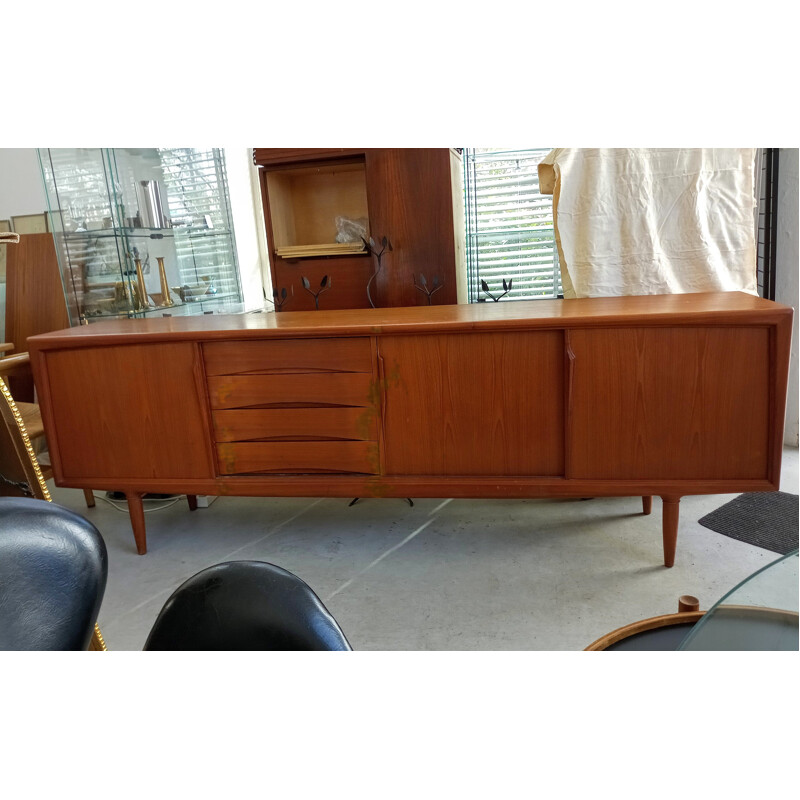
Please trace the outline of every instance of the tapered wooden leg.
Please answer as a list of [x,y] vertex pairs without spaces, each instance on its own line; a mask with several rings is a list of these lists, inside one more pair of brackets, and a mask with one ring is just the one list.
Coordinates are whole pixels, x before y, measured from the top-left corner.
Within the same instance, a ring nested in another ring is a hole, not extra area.
[[652,511],[652,496],[642,496],[643,514],[646,515],[650,515]]
[[126,493],[130,517],[138,554],[143,555],[147,553],[146,538],[146,533],[143,504],[142,499],[144,494],[136,492]]
[[85,499],[86,504],[88,508],[92,508],[96,505],[93,491],[90,489],[84,489],[83,491]]
[[680,496],[662,496],[663,506],[662,528],[664,559],[664,565],[671,568],[674,564],[677,540],[679,517],[679,510]]
[[189,494],[190,495],[186,495],[189,508],[192,511],[196,510],[198,506],[197,501],[197,496]]

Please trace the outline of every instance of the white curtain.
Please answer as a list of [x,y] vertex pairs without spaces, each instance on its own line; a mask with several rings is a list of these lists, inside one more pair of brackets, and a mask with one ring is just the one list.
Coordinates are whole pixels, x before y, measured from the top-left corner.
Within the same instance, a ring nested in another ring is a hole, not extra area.
[[565,297],[586,297],[721,291],[742,291],[757,295],[755,232],[753,223],[756,204],[754,177],[756,149],[676,148],[591,149],[561,148],[551,151],[540,166],[540,183],[553,182],[555,229]]

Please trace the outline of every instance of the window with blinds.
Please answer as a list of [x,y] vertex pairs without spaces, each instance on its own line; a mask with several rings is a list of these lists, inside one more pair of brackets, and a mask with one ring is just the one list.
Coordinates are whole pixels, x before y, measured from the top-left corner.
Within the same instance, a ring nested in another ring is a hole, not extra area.
[[228,203],[229,192],[223,152],[219,149],[172,148],[158,150],[169,207],[168,216],[174,221],[189,220],[196,226],[198,220],[205,220],[206,228],[189,226],[175,229],[175,250],[181,284],[198,284],[202,277],[209,277],[217,290],[219,299],[230,297],[240,300],[241,292],[236,256],[233,224]]
[[778,197],[777,188],[778,182],[779,148],[757,148],[755,176],[757,205],[756,243],[757,247],[757,285],[759,295],[770,300],[775,300],[776,256]]
[[469,302],[492,301],[483,286],[495,297],[503,296],[502,300],[557,298],[562,295],[557,249],[555,243],[551,196],[540,195],[537,166],[552,148],[521,149],[479,148],[465,148],[463,157],[465,194],[468,292]]

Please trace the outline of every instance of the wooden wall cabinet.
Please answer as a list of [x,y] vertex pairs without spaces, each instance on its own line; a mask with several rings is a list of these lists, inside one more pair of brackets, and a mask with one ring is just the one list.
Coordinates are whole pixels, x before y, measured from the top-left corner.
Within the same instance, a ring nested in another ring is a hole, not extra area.
[[293,150],[255,149],[254,159],[259,168],[274,291],[286,288],[289,296],[282,311],[314,310],[314,298],[302,287],[302,277],[306,276],[315,291],[327,274],[333,285],[320,298],[321,309],[368,308],[367,285],[378,264],[359,242],[337,243],[336,216],[367,221],[367,239],[371,236],[378,242],[386,235],[393,248],[383,256],[382,266],[369,291],[376,307],[428,305],[428,296],[413,285],[424,275],[430,289],[435,279],[441,286],[431,297],[431,305],[455,304],[465,291],[465,252],[461,156],[448,148],[430,149],[317,149]]
[[674,564],[679,500],[683,495],[778,490],[793,309],[741,293],[702,294],[286,313],[105,322],[30,338],[29,345],[57,485],[126,492],[139,553],[147,550],[141,499],[145,491],[210,495],[488,498],[642,496],[647,514],[653,494],[663,497],[664,564]]

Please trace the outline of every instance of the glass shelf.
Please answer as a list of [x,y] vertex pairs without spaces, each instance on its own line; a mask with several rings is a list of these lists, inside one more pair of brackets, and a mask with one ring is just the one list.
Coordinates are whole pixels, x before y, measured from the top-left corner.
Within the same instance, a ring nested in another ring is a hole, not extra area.
[[231,236],[231,231],[223,229],[212,229],[196,228],[189,226],[178,226],[171,228],[115,228],[91,230],[63,231],[64,238],[69,240],[74,239],[113,238],[123,236],[131,238],[139,237],[153,239],[159,239],[185,235],[200,237],[215,236]]
[[87,312],[86,316],[87,322],[97,321],[105,319],[141,318],[149,316],[183,316],[210,313],[207,309],[211,308],[216,313],[241,313],[244,309],[244,304],[236,294],[229,293],[224,295],[204,296],[194,301],[180,301],[176,297],[172,306],[154,305],[149,307],[130,310],[124,309],[116,311],[104,311],[99,313]]

